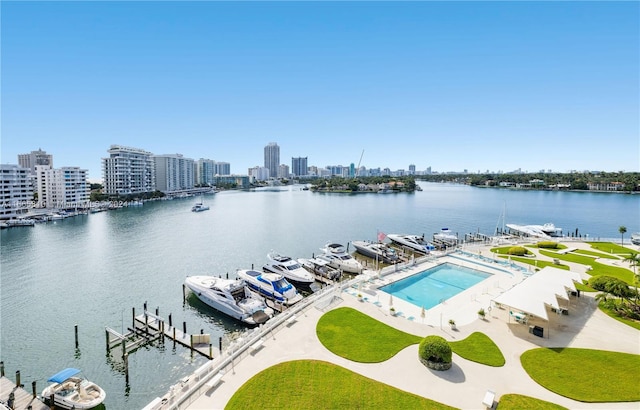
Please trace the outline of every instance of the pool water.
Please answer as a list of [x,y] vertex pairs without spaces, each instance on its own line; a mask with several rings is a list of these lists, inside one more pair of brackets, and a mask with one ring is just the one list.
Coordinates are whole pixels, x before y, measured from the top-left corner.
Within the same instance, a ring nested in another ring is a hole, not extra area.
[[418,306],[428,309],[439,304],[443,300],[448,299],[488,278],[491,274],[464,267],[450,263],[445,263],[406,278],[381,287],[380,290],[390,294],[398,298]]

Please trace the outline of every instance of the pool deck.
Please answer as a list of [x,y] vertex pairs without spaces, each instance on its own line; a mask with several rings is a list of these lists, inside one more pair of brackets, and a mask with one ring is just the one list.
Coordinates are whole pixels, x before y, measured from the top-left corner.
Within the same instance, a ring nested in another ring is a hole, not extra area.
[[[418,345],[409,346],[384,363],[369,364],[353,362],[333,354],[320,343],[315,332],[317,322],[325,312],[315,308],[309,308],[292,323],[263,341],[261,348],[234,364],[217,385],[191,402],[188,409],[223,409],[235,392],[254,375],[276,364],[293,360],[313,359],[330,362],[372,379],[439,402],[462,409],[483,409],[482,400],[487,390],[495,390],[497,402],[501,395],[510,393],[526,395],[555,403],[573,409],[640,409],[640,402],[612,403],[582,403],[556,394],[540,386],[529,377],[520,364],[519,356],[525,351],[538,347],[582,347],[640,354],[640,332],[608,317],[598,309],[592,294],[572,298],[569,315],[551,315],[549,322],[539,323],[545,327],[545,337],[541,338],[529,333],[529,326],[516,323],[507,310],[496,308],[488,311],[491,299],[523,280],[526,274],[522,270],[511,272],[495,271],[493,276],[451,298],[444,304],[428,310],[421,316],[421,309],[401,300],[393,299],[393,306],[402,316],[390,316],[388,295],[376,290],[379,285],[429,268],[436,263],[428,262],[392,274],[379,281],[372,272],[359,291],[367,300],[357,301],[358,288],[348,288],[341,293],[341,302],[335,307],[351,307],[395,328],[410,333],[424,336],[433,334],[442,336],[448,340],[461,340],[478,331],[486,334],[496,343],[505,356],[506,364],[502,367],[491,367],[468,361],[454,354],[452,369],[442,372],[430,371],[417,360]],[[469,252],[490,257],[489,246],[478,246]],[[475,257],[456,259],[457,264],[472,264]],[[482,307],[488,312],[483,321],[477,317],[477,310]],[[571,241],[571,247],[588,249],[589,245]],[[456,319],[457,330],[452,330],[447,323],[450,318]],[[584,275],[584,266],[575,265],[571,269]],[[489,269],[484,264],[478,269]]]

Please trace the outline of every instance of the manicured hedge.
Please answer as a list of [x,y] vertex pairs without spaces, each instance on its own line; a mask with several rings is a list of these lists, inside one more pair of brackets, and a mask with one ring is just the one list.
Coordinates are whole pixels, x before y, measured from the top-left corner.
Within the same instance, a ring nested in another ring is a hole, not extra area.
[[442,337],[435,335],[426,336],[420,343],[419,348],[419,357],[422,359],[437,363],[452,363],[452,350],[448,342]]

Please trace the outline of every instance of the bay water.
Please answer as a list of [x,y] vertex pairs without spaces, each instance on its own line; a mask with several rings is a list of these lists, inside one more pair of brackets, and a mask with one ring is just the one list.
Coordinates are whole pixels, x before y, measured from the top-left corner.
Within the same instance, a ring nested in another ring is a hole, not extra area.
[[[106,409],[135,409],[143,407],[155,397],[164,395],[169,387],[204,363],[205,359],[169,342],[163,347],[146,346],[129,356],[130,382],[126,385],[122,363],[106,355],[105,325],[123,333],[131,323],[132,307],[140,314],[144,303],[166,319],[170,312],[175,326],[186,322],[189,333],[210,333],[215,347],[220,336],[245,328],[191,298],[183,304],[182,283],[187,275],[218,275],[234,277],[236,269],[261,268],[271,250],[296,258],[310,257],[329,241],[346,245],[353,240],[375,240],[378,232],[432,235],[445,227],[463,237],[465,233],[493,234],[506,223],[525,224],[553,223],[567,233],[578,233],[582,238],[621,241],[619,226],[627,227],[626,242],[632,232],[640,232],[640,195],[578,192],[527,191],[420,182],[422,190],[409,194],[351,194],[315,193],[303,190],[301,185],[240,191],[226,191],[197,198],[147,202],[141,207],[131,207],[27,227],[5,229],[0,232],[0,358],[10,379],[18,369],[28,391],[34,379],[40,392],[49,376],[66,367],[76,367],[107,391]],[[193,213],[190,206],[201,199],[210,207],[209,211]],[[74,325],[78,327],[79,348],[75,348]]]

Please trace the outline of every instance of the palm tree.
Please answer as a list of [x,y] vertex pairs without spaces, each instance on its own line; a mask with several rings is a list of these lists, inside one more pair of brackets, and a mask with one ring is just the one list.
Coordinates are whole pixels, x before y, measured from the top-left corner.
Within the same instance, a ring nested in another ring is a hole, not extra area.
[[627,228],[624,226],[620,226],[619,228],[619,232],[621,235],[621,246],[623,246],[623,239],[624,235],[627,231]]
[[633,268],[634,277],[635,297],[635,304],[638,305],[638,286],[637,286],[640,281],[640,275],[637,274],[636,267],[640,265],[640,253],[635,252],[631,251],[628,256],[624,258],[624,261],[629,263],[630,267]]

